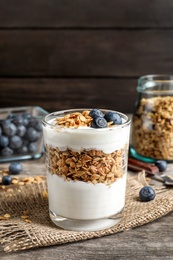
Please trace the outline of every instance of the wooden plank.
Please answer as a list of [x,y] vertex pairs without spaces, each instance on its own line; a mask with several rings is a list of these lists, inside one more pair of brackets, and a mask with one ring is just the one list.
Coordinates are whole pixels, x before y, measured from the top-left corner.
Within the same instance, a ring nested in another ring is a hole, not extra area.
[[0,107],[7,107],[33,105],[33,106],[38,105],[50,112],[62,109],[95,107],[102,108],[107,108],[117,110],[125,113],[129,113],[133,111],[136,97],[136,90],[137,80],[135,79],[72,79],[0,79]]
[[171,74],[173,70],[173,53],[172,49],[173,43],[173,30],[165,31],[166,30],[142,31],[118,31],[110,30],[106,31],[98,30],[87,30],[83,31],[73,30],[53,31],[45,30],[37,31],[14,30],[10,31],[0,31],[0,76],[61,76],[112,77],[120,76],[135,77],[139,75],[159,73]]
[[134,0],[128,1],[130,0],[111,0],[107,1],[103,0],[73,0],[75,1],[67,0],[59,0],[58,2],[55,0],[32,0],[28,1],[16,0],[17,1],[9,0],[0,0],[0,28],[25,27],[35,27],[48,28],[48,27],[59,28],[66,27],[71,28],[78,27],[83,28],[108,27],[133,28],[140,27],[144,28],[149,27],[153,27],[157,28],[162,27],[173,27],[173,2],[169,0],[160,0],[150,1],[146,0],[142,1]]

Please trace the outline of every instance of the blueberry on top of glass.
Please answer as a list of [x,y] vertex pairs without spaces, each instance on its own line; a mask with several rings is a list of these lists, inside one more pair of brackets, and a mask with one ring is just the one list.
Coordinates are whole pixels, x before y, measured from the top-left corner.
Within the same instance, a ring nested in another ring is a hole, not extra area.
[[96,117],[92,120],[91,125],[91,127],[94,128],[106,128],[108,125],[106,120],[102,117]]
[[92,109],[89,114],[89,116],[91,116],[93,118],[100,117],[104,117],[104,115],[101,110],[97,109]]
[[113,124],[119,124],[117,125],[122,124],[122,117],[121,119],[120,115],[113,111],[110,111],[106,113],[105,116],[104,116],[107,122],[111,122],[112,120]]
[[108,123],[111,122],[112,124],[110,125],[118,125],[122,124],[122,120],[121,116],[117,113],[113,111],[109,111],[104,114],[101,110],[97,109],[92,109],[89,114],[93,119],[91,123],[91,127],[94,128],[103,128],[108,127]]

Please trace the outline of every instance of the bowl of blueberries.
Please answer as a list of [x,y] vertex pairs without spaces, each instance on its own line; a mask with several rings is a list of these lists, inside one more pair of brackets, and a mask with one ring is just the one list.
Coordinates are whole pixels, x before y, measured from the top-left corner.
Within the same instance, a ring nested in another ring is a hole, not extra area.
[[42,130],[42,124],[41,120],[48,112],[42,108],[38,106],[27,106],[25,107],[4,108],[0,109],[0,162],[5,162],[21,160],[33,159],[37,159],[41,157],[44,153],[43,137]]

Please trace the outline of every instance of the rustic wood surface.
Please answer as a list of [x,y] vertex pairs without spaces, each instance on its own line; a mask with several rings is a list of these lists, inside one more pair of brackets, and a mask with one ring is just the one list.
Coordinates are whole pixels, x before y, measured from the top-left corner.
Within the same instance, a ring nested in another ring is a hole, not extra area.
[[[173,216],[173,211],[167,215],[150,223],[124,232],[95,239],[85,241],[65,244],[67,245],[54,246],[9,253],[5,253],[0,245],[0,260],[28,260],[32,259],[43,260],[52,259],[69,260],[90,260],[88,259],[97,260],[103,259],[106,260],[118,259],[137,260],[143,260],[150,259],[154,260],[163,259],[173,259],[173,230],[172,226]],[[44,156],[40,160],[30,161],[23,162],[24,174],[29,175],[44,175],[45,171]],[[173,169],[173,165],[169,165],[168,169],[170,173]],[[1,167],[6,168],[8,167],[8,163],[4,164],[1,164]]]
[[[165,73],[172,74],[172,64],[173,54],[172,50],[173,40],[173,30],[149,30],[144,31],[128,30],[86,30],[82,31],[76,30],[63,30],[59,31],[55,30],[22,30],[12,30],[0,31],[1,46],[0,47],[1,55],[0,62],[1,72],[1,77],[22,76],[26,77],[30,76],[45,77],[62,77],[121,77],[125,76],[134,78],[142,74],[159,73],[157,74]],[[162,60],[164,60],[164,67],[162,61]]]
[[[67,79],[5,79],[5,80],[0,78],[0,92],[0,103],[1,107],[22,106],[30,105],[34,106],[37,105],[42,107],[49,112],[66,109],[73,108],[86,108],[93,107],[106,108],[120,111],[126,113],[133,112],[135,105],[135,101],[137,97],[136,86],[137,88],[137,81],[132,79],[86,79],[88,78],[80,79],[73,79],[75,78]],[[128,86],[127,87],[127,91],[122,90],[124,85]],[[122,102],[128,96],[129,98],[128,102]]]
[[73,1],[69,0],[59,0],[57,5],[57,0],[32,0],[25,2],[21,0],[0,0],[0,24],[2,28],[29,28],[72,28],[87,28],[85,27],[94,28],[105,28],[109,27],[114,28],[156,28],[162,27],[169,28],[173,26],[173,19],[172,15],[173,9],[173,2],[170,0],[159,0],[151,1],[145,0],[141,1],[133,0],[130,1],[126,0],[110,0],[106,1],[102,0],[82,0],[84,1],[76,0]]
[[125,112],[133,112],[135,102],[137,78],[146,74],[172,74],[173,68],[173,15],[173,2],[169,0],[142,1],[134,0],[110,0],[106,1],[102,0],[62,0],[58,1],[54,0],[31,0],[27,2],[20,0],[0,0],[0,107],[10,107],[24,105],[39,105],[49,111],[78,107],[100,107],[113,109]]

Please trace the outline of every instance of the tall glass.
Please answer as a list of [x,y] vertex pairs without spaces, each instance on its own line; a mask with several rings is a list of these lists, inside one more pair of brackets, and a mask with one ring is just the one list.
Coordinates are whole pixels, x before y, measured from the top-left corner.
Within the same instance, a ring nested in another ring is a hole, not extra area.
[[[48,187],[49,211],[51,220],[59,227],[70,230],[83,231],[93,231],[108,228],[118,223],[121,219],[123,209],[125,204],[126,182],[128,153],[130,126],[130,119],[122,113],[116,112],[122,119],[122,124],[104,128],[94,128],[81,126],[77,128],[61,126],[55,124],[55,120],[63,117],[72,113],[80,113],[90,109],[74,109],[72,110],[60,111],[52,113],[46,116],[43,121],[43,133],[46,152],[47,179]],[[103,114],[109,110],[102,110]]]

